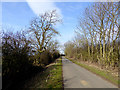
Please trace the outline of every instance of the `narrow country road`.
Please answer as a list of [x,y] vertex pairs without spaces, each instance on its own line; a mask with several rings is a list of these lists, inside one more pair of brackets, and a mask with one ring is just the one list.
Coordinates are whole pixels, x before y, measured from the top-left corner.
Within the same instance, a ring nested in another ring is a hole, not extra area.
[[117,88],[116,86],[107,81],[96,75],[81,67],[73,63],[69,60],[64,57],[62,57],[63,69],[63,74],[64,88]]

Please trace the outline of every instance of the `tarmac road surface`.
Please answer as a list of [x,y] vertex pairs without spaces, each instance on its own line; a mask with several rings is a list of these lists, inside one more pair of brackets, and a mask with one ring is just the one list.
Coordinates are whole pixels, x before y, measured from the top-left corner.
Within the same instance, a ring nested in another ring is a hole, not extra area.
[[63,74],[64,88],[116,88],[118,87],[109,82],[96,75],[85,69],[73,63],[69,60],[64,57],[62,57],[63,70]]

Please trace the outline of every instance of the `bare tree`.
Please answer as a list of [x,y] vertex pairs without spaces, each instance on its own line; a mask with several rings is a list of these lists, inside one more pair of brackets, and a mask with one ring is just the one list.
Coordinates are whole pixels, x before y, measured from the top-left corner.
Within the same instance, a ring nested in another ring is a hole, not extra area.
[[[67,47],[65,49],[65,53],[66,51],[69,55],[71,51],[73,56],[73,53],[75,49],[76,52],[74,53],[78,54],[77,57],[80,53],[83,60],[85,60],[87,56],[88,60],[87,61],[89,60],[93,62],[96,62],[100,64],[102,68],[105,67],[111,66],[114,67],[118,65],[119,47],[119,39],[118,41],[120,30],[119,32],[118,17],[118,3],[116,2],[104,2],[102,3],[95,3],[91,6],[87,8],[86,9],[84,14],[85,16],[79,19],[78,25],[77,27],[76,35],[73,42],[72,40],[72,43],[67,43]],[[69,49],[69,52],[67,51],[70,44],[71,44],[74,43],[73,48],[71,49]],[[73,52],[72,49],[74,49]],[[84,55],[87,54],[86,56]],[[79,53],[78,52],[79,50]]]
[[32,21],[29,29],[31,29],[28,31],[34,35],[33,41],[36,41],[34,45],[34,47],[35,45],[39,53],[40,53],[44,52],[42,51],[46,49],[48,43],[52,38],[54,35],[59,34],[59,33],[55,28],[54,26],[59,22],[61,21],[61,20],[58,15],[57,16],[56,10],[54,10],[50,12],[47,12],[33,19]]
[[[107,63],[106,48],[106,41],[107,35],[106,35],[109,31],[109,40],[110,38],[110,34],[112,34],[112,41],[113,43],[114,44],[117,38],[118,34],[118,28],[117,30],[118,24],[117,20],[118,16],[117,9],[118,11],[117,3],[95,3],[91,8],[87,9],[86,10],[86,14],[89,20],[87,20],[87,22],[89,26],[88,30],[91,32],[90,33],[90,35],[92,30],[90,30],[89,29],[92,27],[94,32],[98,33],[100,37],[99,36],[100,42],[100,59],[98,58],[100,61],[102,65],[106,63]],[[115,30],[117,35],[115,36],[114,36],[115,34]],[[115,37],[114,41],[113,38],[113,37]],[[112,50],[111,52],[113,52],[113,47]],[[116,31],[115,29],[116,26]],[[111,31],[112,28],[112,33]],[[92,42],[93,44],[93,39]],[[110,39],[109,42],[110,44]],[[115,45],[111,45],[113,46]]]

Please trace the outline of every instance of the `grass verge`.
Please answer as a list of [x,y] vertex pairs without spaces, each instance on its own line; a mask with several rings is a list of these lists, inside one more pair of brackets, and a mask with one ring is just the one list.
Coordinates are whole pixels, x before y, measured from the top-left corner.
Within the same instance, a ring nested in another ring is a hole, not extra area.
[[86,64],[82,64],[79,62],[74,60],[67,57],[65,57],[74,63],[82,67],[83,67],[88,70],[92,72],[97,75],[98,75],[103,78],[109,81],[115,85],[119,86],[118,85],[118,77],[115,77],[108,72],[104,71],[101,70],[87,65]]
[[41,73],[40,73],[37,75],[30,81],[28,81],[33,83],[30,83],[24,87],[26,88],[30,87],[28,88],[56,88],[63,89],[63,85],[62,72],[62,58],[57,59],[54,63],[53,63],[47,66],[47,69]]

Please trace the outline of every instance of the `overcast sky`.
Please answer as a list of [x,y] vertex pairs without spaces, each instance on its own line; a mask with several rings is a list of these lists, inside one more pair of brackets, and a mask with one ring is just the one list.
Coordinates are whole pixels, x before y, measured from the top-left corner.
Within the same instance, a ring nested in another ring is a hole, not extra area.
[[29,26],[30,25],[30,21],[39,14],[44,12],[47,11],[51,10],[56,9],[58,13],[62,18],[63,20],[63,24],[60,24],[56,27],[59,32],[60,32],[61,36],[57,36],[56,38],[60,43],[62,45],[69,40],[71,40],[74,35],[74,30],[75,30],[78,23],[78,18],[84,16],[83,11],[84,13],[85,8],[92,4],[92,2],[49,2],[48,4],[48,0],[43,0],[47,2],[28,2],[29,0],[24,1],[26,2],[2,2],[2,20],[3,28],[6,27],[10,27],[14,28],[14,31],[18,31],[22,29],[19,28],[25,28]]

